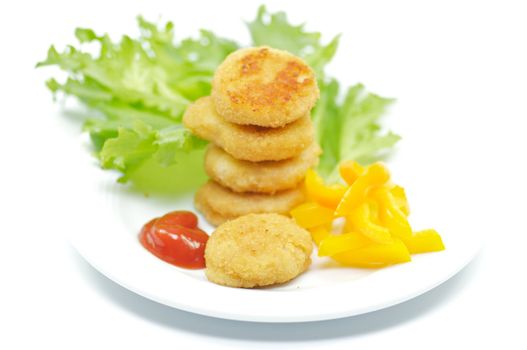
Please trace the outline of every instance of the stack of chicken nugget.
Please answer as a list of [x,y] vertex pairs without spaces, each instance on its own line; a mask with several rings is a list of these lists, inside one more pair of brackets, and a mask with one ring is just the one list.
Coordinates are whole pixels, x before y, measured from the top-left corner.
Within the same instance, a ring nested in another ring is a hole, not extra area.
[[305,200],[301,184],[307,170],[317,164],[320,149],[314,140],[314,130],[309,115],[319,96],[319,91],[313,70],[301,59],[287,52],[267,47],[239,49],[227,57],[215,72],[211,96],[203,97],[188,107],[183,119],[184,123],[193,133],[210,142],[205,157],[205,169],[211,179],[196,192],[195,205],[212,225],[218,225],[228,220],[251,213],[271,213],[287,214],[292,208]]

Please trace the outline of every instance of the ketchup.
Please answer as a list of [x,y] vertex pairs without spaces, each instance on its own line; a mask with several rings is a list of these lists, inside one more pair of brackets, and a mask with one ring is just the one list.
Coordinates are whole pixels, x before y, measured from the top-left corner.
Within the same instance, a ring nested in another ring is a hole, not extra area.
[[205,232],[198,228],[198,218],[194,213],[187,211],[173,211],[159,218],[155,218],[144,225],[141,230],[139,237],[140,242],[146,249],[159,258],[171,264],[181,267],[191,269],[196,269],[205,268],[204,252],[208,236]]

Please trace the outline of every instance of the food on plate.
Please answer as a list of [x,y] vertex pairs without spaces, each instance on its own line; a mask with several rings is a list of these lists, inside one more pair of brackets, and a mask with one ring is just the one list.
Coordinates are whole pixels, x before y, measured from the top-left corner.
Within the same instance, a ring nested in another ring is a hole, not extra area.
[[190,269],[200,269],[205,267],[205,261],[204,257],[205,247],[209,237],[205,232],[198,228],[198,218],[194,213],[187,211],[173,211],[162,216],[151,220],[143,226],[140,232],[139,240],[143,247],[162,260],[177,266]]
[[[390,177],[388,171],[384,165],[380,163],[375,163],[366,168],[349,187],[344,194],[335,211],[335,216],[346,216],[355,213],[355,209],[366,202],[368,194],[373,193],[380,193],[375,191],[383,185],[387,183]],[[383,189],[387,189],[387,187],[383,187]]]
[[212,83],[212,96],[218,113],[226,120],[233,123],[247,125],[255,125],[265,127],[281,127],[305,116],[314,106],[319,96],[319,91],[314,72],[304,60],[285,51],[263,46],[240,49],[229,55],[217,68]]
[[[407,248],[403,242],[398,239],[394,239],[392,242],[384,244],[374,243],[369,243],[368,245],[358,248],[354,248],[336,253],[329,248],[327,253],[320,254],[320,256],[324,256],[324,254],[328,254],[335,260],[343,265],[366,268],[378,268],[411,261],[411,258]],[[326,242],[327,241],[322,241],[321,249]]]
[[276,192],[296,187],[304,178],[307,170],[317,165],[320,152],[320,147],[314,142],[297,156],[292,158],[280,161],[274,161],[252,162],[236,159],[220,148],[214,145],[209,145],[205,157],[205,169],[209,177],[218,183],[236,192],[251,192],[268,193],[272,194]]
[[404,243],[412,254],[431,252],[444,250],[445,248],[441,237],[437,231],[433,229],[424,229],[426,230],[417,231],[412,234],[414,235],[402,239]]
[[[354,161],[346,161],[339,166],[340,174],[347,185],[340,184],[328,185],[313,171],[308,172],[305,182],[308,201],[293,209],[291,214],[298,224],[311,231],[312,237],[319,249],[318,256],[328,256],[345,265],[359,267],[380,267],[410,261],[410,254],[440,251],[445,249],[440,235],[434,230],[413,231],[408,219],[410,212],[408,201],[404,189],[391,181],[388,169],[381,162],[365,167]],[[332,232],[334,219],[340,217],[344,217],[343,232]]]
[[[320,151],[319,146],[314,140],[314,132],[309,112],[319,96],[313,71],[303,62],[291,54],[266,47],[237,50],[218,68],[213,86],[213,96],[201,98],[188,107],[183,117],[183,122],[194,134],[214,143],[209,147],[205,160],[206,171],[213,180],[204,185],[195,195],[195,207],[204,214],[208,221],[216,225],[230,219],[252,213],[275,213],[286,214],[296,205],[304,200],[304,194],[299,184],[305,175],[306,171],[317,164]],[[233,105],[227,105],[223,98],[225,94]]]
[[325,184],[323,179],[313,170],[309,170],[306,174],[305,181],[306,190],[310,198],[319,203],[323,205],[333,209],[337,207],[342,197],[346,191],[346,186],[342,185],[344,184],[337,183],[329,185]]
[[208,223],[214,226],[217,226],[229,220],[235,219],[238,216],[227,216],[215,211],[204,199],[205,198],[198,193],[195,196],[194,203],[195,207],[204,217]]
[[[211,93],[211,84],[216,68],[241,44],[202,29],[196,37],[181,37],[174,34],[174,22],[152,23],[138,16],[139,35],[128,33],[120,39],[86,28],[75,28],[76,41],[63,48],[51,46],[45,59],[38,63],[37,67],[57,67],[61,72],[45,83],[55,97],[74,96],[86,109],[83,131],[89,134],[95,155],[103,169],[112,169],[120,173],[119,184],[128,182],[139,191],[150,194],[172,195],[196,189],[206,178],[202,160],[206,142],[183,127],[182,116],[187,106],[197,99]],[[320,98],[311,114],[316,134],[316,142],[324,149],[317,170],[322,177],[330,182],[336,181],[338,164],[345,159],[354,159],[360,162],[369,163],[385,155],[400,138],[382,127],[380,120],[393,100],[368,92],[361,83],[346,88],[324,71],[335,55],[339,44],[339,35],[324,43],[322,33],[306,31],[304,24],[292,25],[284,12],[271,13],[261,6],[255,19],[246,22],[253,47],[267,46],[286,51],[303,59],[315,72],[320,93]],[[276,111],[308,106],[306,96],[315,97],[314,88],[290,90],[297,103],[274,104]],[[256,112],[259,117],[266,118],[267,114]],[[278,115],[280,121],[284,121],[289,117]],[[299,97],[299,92],[308,94]]]
[[204,97],[199,99],[187,108],[183,118],[184,125],[198,136],[212,142],[223,149],[235,158],[255,162],[271,160],[282,160],[297,156],[313,142],[314,132],[312,122],[308,114],[283,127],[275,128],[266,128],[249,125],[238,125],[225,121],[216,111],[211,97]]
[[[309,267],[313,240],[318,247],[318,256],[327,256],[345,265],[360,267],[380,267],[410,261],[412,254],[444,250],[442,238],[434,229],[414,231],[408,221],[410,210],[404,189],[391,182],[389,172],[382,163],[373,163],[399,140],[399,135],[383,132],[379,120],[393,100],[367,92],[361,83],[342,92],[336,79],[326,76],[323,69],[337,50],[338,37],[322,46],[319,33],[307,33],[302,26],[290,26],[284,13],[268,14],[262,6],[255,21],[248,23],[254,47],[240,49],[235,42],[221,38],[208,31],[202,31],[199,38],[175,42],[172,22],[160,27],[139,18],[141,36],[137,39],[127,36],[116,42],[89,29],[77,28],[75,34],[80,44],[96,43],[100,50],[97,55],[70,45],[62,53],[51,47],[45,60],[36,66],[56,65],[69,75],[65,81],[50,80],[46,83],[52,92],[75,96],[96,113],[85,121],[84,129],[88,132],[101,166],[121,172],[120,183],[129,181],[146,193],[172,194],[194,189],[205,181],[205,171],[211,178],[195,195],[195,206],[212,225],[220,225],[211,238],[198,227],[197,217],[192,212],[176,211],[150,221],[141,228],[139,242],[156,257],[177,266],[194,269],[207,267],[206,276],[213,282],[228,286],[249,288],[287,282]],[[294,220],[281,215],[290,213]]]
[[205,217],[212,225],[218,225],[228,220],[251,213],[271,213],[288,214],[290,210],[305,200],[305,195],[300,185],[292,189],[278,192],[272,195],[259,193],[240,193],[234,192],[222,186],[211,180],[210,180],[196,192],[195,199],[195,206]]
[[209,240],[205,251],[206,269],[205,274],[210,281],[225,286],[248,288],[265,286],[287,282],[305,271],[311,263],[312,242],[309,232],[297,225],[292,219],[276,214],[249,214],[227,222],[219,226],[212,234]]
[[322,226],[327,225],[328,231],[331,227],[330,223],[331,224],[334,218],[334,212],[332,209],[325,207],[314,201],[310,201],[302,204],[294,208],[290,213],[291,215],[301,227],[308,229],[316,228]]

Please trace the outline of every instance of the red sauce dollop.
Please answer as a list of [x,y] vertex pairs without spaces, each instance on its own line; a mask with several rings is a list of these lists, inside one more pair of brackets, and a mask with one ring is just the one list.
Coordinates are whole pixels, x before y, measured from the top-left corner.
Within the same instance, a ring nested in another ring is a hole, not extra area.
[[203,231],[197,227],[198,219],[194,213],[187,211],[173,211],[159,218],[155,218],[144,225],[141,230],[139,237],[140,242],[146,249],[159,258],[171,264],[181,267],[191,269],[198,269],[205,268],[204,250],[209,236]]

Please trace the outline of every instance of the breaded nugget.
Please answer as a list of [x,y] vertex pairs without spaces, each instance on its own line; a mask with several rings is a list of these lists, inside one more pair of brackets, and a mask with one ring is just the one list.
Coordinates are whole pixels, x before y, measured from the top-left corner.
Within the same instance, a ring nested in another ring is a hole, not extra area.
[[266,47],[254,47],[239,50],[229,55],[216,71],[212,83],[212,95],[218,113],[228,121],[238,124],[271,127],[283,126],[306,115],[314,106],[319,96],[319,91],[314,72],[303,60],[285,51]]
[[184,125],[198,136],[214,143],[236,158],[256,162],[270,160],[281,160],[297,156],[313,142],[314,130],[309,114],[284,127],[278,128],[268,128],[246,125],[239,125],[227,122],[217,114],[210,97],[204,97],[199,99],[187,108],[183,118]]
[[238,160],[234,158],[220,148],[214,145],[209,145],[205,157],[205,169],[210,178],[222,185],[236,192],[248,192],[271,193],[296,187],[303,179],[307,170],[312,167],[318,165],[318,158],[321,152],[320,148],[315,141],[310,146],[303,151],[299,156],[280,161],[249,162],[249,161]]
[[218,226],[229,220],[232,220],[236,218],[236,216],[231,216],[229,217],[221,214],[215,211],[209,206],[208,202],[204,200],[204,196],[196,194],[195,199],[195,206],[198,211],[203,215],[208,223],[214,226]]
[[237,193],[226,188],[211,180],[210,180],[196,192],[195,199],[195,206],[205,217],[211,224],[216,225],[228,220],[252,213],[274,213],[287,214],[292,208],[305,201],[305,195],[301,186],[288,190],[278,192],[273,195],[257,193]]
[[297,225],[293,220],[279,214],[250,214],[227,222],[217,228],[210,237],[207,243],[205,251],[206,269],[205,274],[210,281],[222,285],[234,287],[250,288],[287,282],[306,270],[311,262],[312,244],[309,232]]

